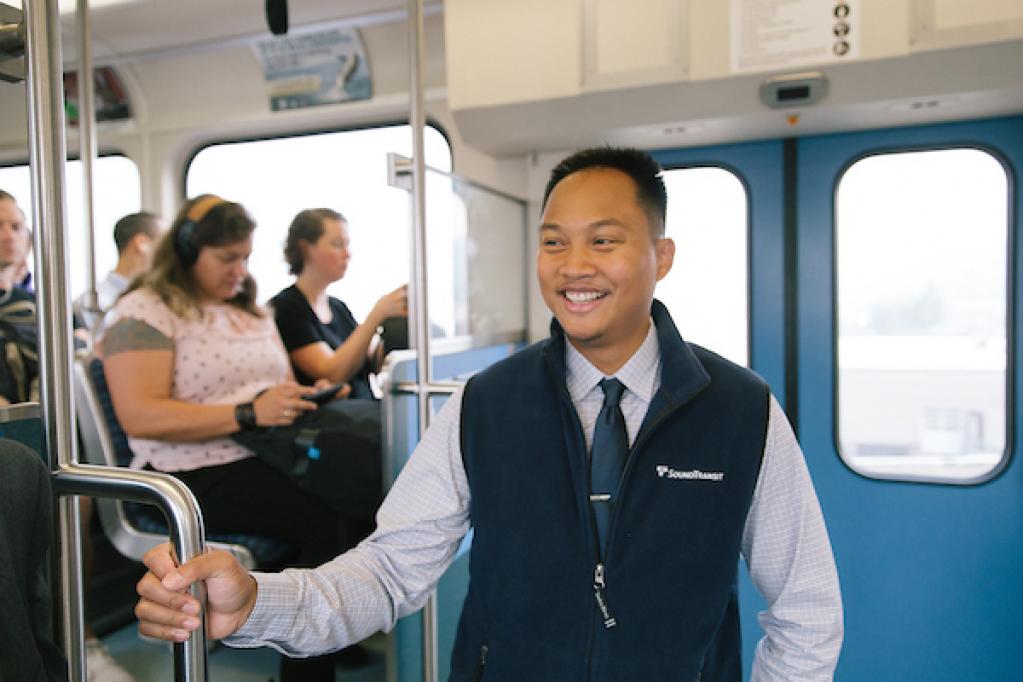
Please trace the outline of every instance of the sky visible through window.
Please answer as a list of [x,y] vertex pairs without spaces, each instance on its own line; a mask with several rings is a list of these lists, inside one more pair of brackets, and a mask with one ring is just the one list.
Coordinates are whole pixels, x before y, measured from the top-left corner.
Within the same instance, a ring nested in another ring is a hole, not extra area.
[[683,338],[707,348],[741,365],[748,364],[748,302],[747,199],[745,187],[735,174],[722,168],[699,167],[668,170],[664,174],[668,197],[666,236],[675,240],[676,252],[673,269],[658,285],[655,294],[670,310]]
[[[249,266],[259,284],[259,299],[265,301],[292,282],[282,251],[288,228],[295,214],[306,208],[331,208],[343,214],[349,222],[352,256],[346,276],[327,290],[347,303],[357,319],[363,319],[380,296],[408,281],[411,246],[409,239],[410,203],[408,192],[387,185],[386,153],[395,152],[408,157],[411,153],[411,136],[407,126],[397,126],[214,145],[201,150],[188,167],[185,192],[190,198],[203,193],[214,193],[245,206],[257,223]],[[425,138],[425,156],[427,165],[450,173],[452,156],[447,141],[438,130],[427,127]]]
[[870,156],[853,164],[840,180],[836,197],[836,229],[839,444],[843,456],[857,471],[880,476],[918,476],[942,479],[975,479],[997,466],[1005,447],[1005,394],[1008,251],[1008,182],[1004,167],[991,155],[978,149],[949,149]]
[[[94,166],[94,221],[96,232],[96,278],[101,281],[117,263],[117,251],[113,239],[113,226],[121,216],[139,211],[141,204],[141,187],[138,167],[132,160],[122,156],[106,156],[98,158]],[[70,161],[65,166],[67,201],[68,240],[71,296],[76,297],[87,289],[87,249],[88,239],[85,228],[83,197],[82,165],[80,161]],[[13,195],[25,213],[29,225],[34,226],[31,201],[31,180],[28,166],[22,165],[0,168],[0,187]],[[29,264],[34,270],[34,258]]]

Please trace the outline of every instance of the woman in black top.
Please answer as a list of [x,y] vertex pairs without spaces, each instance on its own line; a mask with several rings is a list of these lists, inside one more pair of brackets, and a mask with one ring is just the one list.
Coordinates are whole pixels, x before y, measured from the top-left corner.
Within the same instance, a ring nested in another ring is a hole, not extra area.
[[298,275],[295,284],[281,291],[271,301],[279,331],[290,357],[297,380],[306,385],[322,378],[335,382],[349,382],[352,387],[351,397],[372,397],[367,377],[373,368],[369,360],[369,350],[377,329],[387,318],[407,315],[407,292],[405,285],[381,297],[362,324],[357,323],[347,306],[341,301],[326,294],[327,287],[344,276],[350,258],[348,224],[342,215],[330,209],[310,209],[298,213],[290,226],[284,252],[292,274]]

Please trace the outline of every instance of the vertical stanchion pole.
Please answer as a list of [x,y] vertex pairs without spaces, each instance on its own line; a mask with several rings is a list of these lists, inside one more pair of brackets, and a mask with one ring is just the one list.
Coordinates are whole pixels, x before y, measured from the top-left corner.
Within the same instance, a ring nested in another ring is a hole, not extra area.
[[[79,468],[76,447],[73,394],[71,382],[72,344],[71,306],[67,279],[68,265],[64,170],[66,147],[60,24],[57,0],[30,0],[25,6],[29,144],[34,230],[35,263],[38,283],[37,304],[40,399],[46,450],[58,485]],[[82,557],[79,498],[64,494],[59,501],[60,575],[64,641],[71,680],[85,680]],[[204,533],[195,499],[183,494],[165,509],[176,529],[176,549],[184,561],[202,552]],[[176,679],[199,682],[206,681],[205,629],[200,626],[184,644],[175,644],[175,669]],[[192,591],[204,605],[202,586],[193,586]],[[92,70],[86,62],[89,83]]]
[[87,310],[94,311],[99,309],[96,290],[95,220],[94,197],[94,170],[97,153],[96,119],[94,93],[93,63],[91,45],[91,16],[88,0],[77,0],[76,13],[78,32],[78,118],[80,158],[82,165],[83,189],[83,215],[86,239],[86,262],[87,284],[85,303]]
[[[409,89],[410,103],[409,121],[412,134],[412,173],[413,255],[411,291],[413,295],[410,326],[414,331],[414,347],[417,353],[418,409],[419,436],[421,440],[429,422],[430,411],[428,386],[432,380],[429,327],[425,196],[426,192],[424,146],[425,110],[423,78],[424,40],[422,0],[408,0],[408,40],[410,83]],[[437,615],[436,592],[428,600],[422,611],[423,682],[436,682],[438,676],[437,657]]]
[[[46,445],[52,470],[76,460],[70,373],[72,347],[69,300],[65,274],[67,270],[65,242],[64,166],[66,154],[60,23],[57,0],[31,0],[25,4],[29,141],[34,229],[34,249],[38,288],[37,310],[40,398]],[[61,594],[64,616],[64,636],[71,680],[85,679],[81,569],[80,512],[77,497],[64,496],[59,503]]]

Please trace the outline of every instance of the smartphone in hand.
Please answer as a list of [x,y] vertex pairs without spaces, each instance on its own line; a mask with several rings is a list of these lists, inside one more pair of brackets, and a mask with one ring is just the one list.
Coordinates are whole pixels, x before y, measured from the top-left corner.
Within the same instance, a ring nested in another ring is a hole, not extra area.
[[304,399],[317,403],[318,405],[322,405],[334,399],[337,393],[344,387],[345,383],[343,382],[338,382],[304,397]]

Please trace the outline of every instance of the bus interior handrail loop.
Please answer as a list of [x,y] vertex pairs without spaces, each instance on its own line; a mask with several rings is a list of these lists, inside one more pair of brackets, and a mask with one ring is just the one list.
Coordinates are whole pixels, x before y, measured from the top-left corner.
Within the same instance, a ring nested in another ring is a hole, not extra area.
[[[198,502],[189,488],[177,478],[164,473],[133,470],[117,467],[71,463],[61,465],[52,474],[53,491],[57,496],[80,495],[109,498],[153,504],[159,508],[167,520],[173,547],[178,561],[184,563],[202,554],[205,547],[204,525]],[[206,606],[205,589],[201,581],[191,585],[190,592],[200,603],[199,628],[192,632],[188,640],[174,645],[175,679],[181,682],[205,682],[207,678],[207,655],[204,614]],[[81,646],[76,641],[70,646]]]
[[425,392],[428,397],[443,396],[449,396],[455,394],[464,383],[460,381],[434,381],[428,384],[423,385],[416,382],[407,381],[391,383],[390,392],[396,395],[419,395]]

